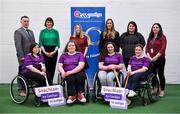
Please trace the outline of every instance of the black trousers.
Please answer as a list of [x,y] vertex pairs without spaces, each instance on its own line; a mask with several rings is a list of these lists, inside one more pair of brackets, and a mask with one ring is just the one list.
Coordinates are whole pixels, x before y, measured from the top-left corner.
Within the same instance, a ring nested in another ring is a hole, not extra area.
[[130,58],[127,58],[123,57],[124,64],[126,68],[127,69],[129,62]]
[[67,86],[68,96],[75,96],[76,94],[76,93],[80,92],[84,92],[84,87],[85,83],[86,75],[84,71],[81,71],[77,73],[66,77],[65,79],[67,82]]
[[[29,79],[33,81],[37,82],[39,87],[47,86],[46,83],[45,77],[44,76],[34,72],[28,71],[30,72],[22,73],[22,75],[28,80]],[[50,76],[48,72],[46,72],[46,76],[48,80],[49,85],[52,85],[52,82]]]
[[164,90],[165,88],[165,82],[166,82],[164,74],[165,63],[166,61],[165,57],[160,57],[162,58],[158,58],[155,62],[152,63],[152,69],[153,73],[157,75],[157,73],[159,78],[161,90]]
[[[44,57],[45,61],[45,65],[46,69],[49,73],[52,81],[53,81],[53,79],[55,71],[58,54],[58,50],[53,56],[54,57],[48,57],[43,53],[42,53]],[[44,46],[44,48],[46,52],[50,52],[55,51],[53,50],[57,47],[55,46]]]

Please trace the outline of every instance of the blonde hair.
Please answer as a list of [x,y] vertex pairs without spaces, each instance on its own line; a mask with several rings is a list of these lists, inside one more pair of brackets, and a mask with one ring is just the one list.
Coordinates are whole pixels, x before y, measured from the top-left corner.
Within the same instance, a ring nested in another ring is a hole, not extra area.
[[80,24],[76,24],[74,27],[73,37],[76,37],[77,35],[76,31],[76,27],[79,26],[80,28],[80,38],[83,38],[84,34],[83,33],[82,26]]

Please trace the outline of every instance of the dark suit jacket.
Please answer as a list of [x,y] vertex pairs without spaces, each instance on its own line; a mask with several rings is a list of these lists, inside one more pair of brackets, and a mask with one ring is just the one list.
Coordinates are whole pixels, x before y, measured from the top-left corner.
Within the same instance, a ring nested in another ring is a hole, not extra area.
[[[33,31],[28,29],[28,32],[22,27],[18,29],[17,29],[14,33],[15,49],[16,47],[17,56],[19,64],[21,65],[22,63],[21,59],[25,57],[25,55],[29,53],[29,49],[31,44],[36,42],[35,41],[35,40]],[[29,34],[27,33],[29,32]]]

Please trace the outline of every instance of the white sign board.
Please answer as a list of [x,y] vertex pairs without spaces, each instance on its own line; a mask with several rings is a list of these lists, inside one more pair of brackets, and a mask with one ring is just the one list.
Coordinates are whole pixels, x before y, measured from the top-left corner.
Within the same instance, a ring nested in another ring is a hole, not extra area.
[[35,94],[42,99],[41,100],[41,101],[46,102],[48,102],[48,105],[51,106],[56,106],[65,105],[66,103],[66,101],[63,94],[63,87],[60,85],[53,85],[55,86],[51,86],[41,87],[35,88]]
[[126,101],[126,96],[128,92],[128,89],[123,88],[115,87],[102,86],[101,92],[102,96],[103,94],[104,96],[105,101],[111,102],[110,103],[111,108],[115,108],[126,109],[128,108],[128,105]]

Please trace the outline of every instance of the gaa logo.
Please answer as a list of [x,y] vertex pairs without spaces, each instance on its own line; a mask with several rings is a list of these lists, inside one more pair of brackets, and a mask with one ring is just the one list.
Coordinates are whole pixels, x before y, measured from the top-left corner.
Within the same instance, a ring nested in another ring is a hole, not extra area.
[[80,17],[80,13],[81,15],[80,11],[75,11],[74,14],[75,17]]
[[102,13],[95,12],[91,13],[81,13],[81,12],[76,10],[74,13],[74,16],[78,18],[84,18],[88,19],[93,17],[97,18],[102,17]]

